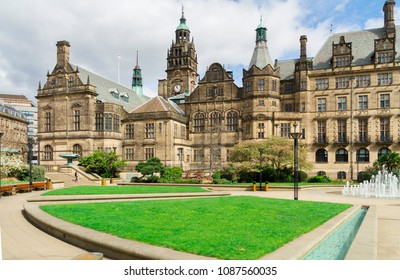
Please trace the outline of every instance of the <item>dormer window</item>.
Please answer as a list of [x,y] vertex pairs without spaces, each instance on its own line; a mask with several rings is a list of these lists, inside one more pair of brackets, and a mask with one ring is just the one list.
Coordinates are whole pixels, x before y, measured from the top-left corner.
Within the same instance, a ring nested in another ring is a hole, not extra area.
[[110,89],[109,91],[112,96],[117,99],[119,99],[120,95],[119,94],[118,89]]
[[349,56],[337,56],[336,58],[335,56],[334,65],[336,67],[345,67],[350,66],[350,61]]
[[129,97],[127,93],[124,92],[120,94],[121,99],[125,102],[129,102]]
[[393,62],[393,55],[392,51],[388,51],[384,52],[378,52],[377,55],[377,63],[388,63]]

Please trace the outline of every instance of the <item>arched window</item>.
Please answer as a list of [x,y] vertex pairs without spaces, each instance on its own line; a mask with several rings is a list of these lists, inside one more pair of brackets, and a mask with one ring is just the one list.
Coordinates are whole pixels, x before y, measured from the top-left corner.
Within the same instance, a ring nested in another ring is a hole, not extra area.
[[231,111],[227,113],[227,127],[228,131],[237,131],[238,129],[238,113],[234,111]]
[[325,176],[326,174],[326,172],[324,171],[318,171],[317,174],[317,176]]
[[80,154],[78,155],[82,156],[82,149],[81,145],[77,144],[74,144],[73,147],[73,153],[76,154]]
[[337,162],[348,162],[348,151],[345,149],[339,149],[336,151],[335,160]]
[[379,149],[378,154],[378,158],[385,154],[389,153],[390,151],[391,153],[390,149],[389,149],[385,147],[382,147],[384,148]]
[[204,113],[196,113],[194,116],[194,121],[193,126],[194,132],[202,132],[204,131],[205,123],[205,118]]
[[219,126],[221,123],[222,117],[221,119],[221,114],[218,112],[212,112],[210,115],[210,126],[212,127]]
[[324,149],[320,149],[316,151],[316,162],[328,162],[328,152]]
[[361,148],[357,150],[356,158],[357,162],[369,162],[369,151],[365,148]]
[[337,179],[342,179],[340,180],[346,179],[346,172],[342,171],[339,171],[337,174]]
[[46,161],[50,161],[53,160],[53,149],[50,145],[46,145],[44,148],[44,155],[42,160]]

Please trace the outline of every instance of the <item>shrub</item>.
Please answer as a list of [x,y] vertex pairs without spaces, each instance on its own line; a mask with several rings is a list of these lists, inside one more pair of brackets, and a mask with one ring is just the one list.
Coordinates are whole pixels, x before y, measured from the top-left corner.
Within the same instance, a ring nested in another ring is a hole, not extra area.
[[183,170],[179,167],[167,167],[169,168],[165,168],[160,178],[159,182],[166,183],[171,183],[179,181],[181,179],[182,179]]
[[233,183],[229,180],[225,179],[213,179],[213,184],[230,184]]
[[159,179],[159,177],[154,175],[152,175],[144,178],[145,182],[150,183],[157,183]]
[[[45,174],[45,168],[41,166],[36,165],[32,165],[32,180],[35,181],[43,181],[46,179]],[[18,180],[23,181],[29,181],[29,166],[24,166],[21,170],[20,172],[16,172],[15,176]]]
[[307,182],[314,183],[328,183],[333,181],[326,175],[322,175],[320,176],[313,176],[309,178],[308,178]]
[[307,180],[308,176],[308,174],[306,172],[302,171],[298,171],[298,181],[301,182],[305,182]]

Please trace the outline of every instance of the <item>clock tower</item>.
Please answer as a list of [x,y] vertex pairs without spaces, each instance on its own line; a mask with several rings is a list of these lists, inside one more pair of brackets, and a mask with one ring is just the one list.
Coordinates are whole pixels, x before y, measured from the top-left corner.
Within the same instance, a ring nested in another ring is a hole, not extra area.
[[197,56],[194,41],[190,34],[190,30],[186,24],[186,20],[182,7],[182,15],[180,19],[180,23],[175,32],[175,39],[172,43],[167,55],[167,79],[159,81],[159,95],[163,96],[166,99],[184,93],[191,93],[197,86],[198,77],[197,68]]

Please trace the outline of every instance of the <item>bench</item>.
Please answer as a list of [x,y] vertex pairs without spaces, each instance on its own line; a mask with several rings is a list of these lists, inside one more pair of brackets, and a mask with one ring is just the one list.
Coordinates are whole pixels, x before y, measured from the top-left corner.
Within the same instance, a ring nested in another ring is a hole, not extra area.
[[32,185],[33,189],[36,190],[45,190],[49,187],[47,187],[47,183],[45,182],[33,182]]
[[26,184],[17,184],[16,187],[18,192],[29,192],[33,190],[34,189],[30,187],[29,183],[24,183]]
[[9,185],[11,186],[1,186],[0,191],[1,194],[4,195],[11,195],[15,193],[15,186],[13,185]]

